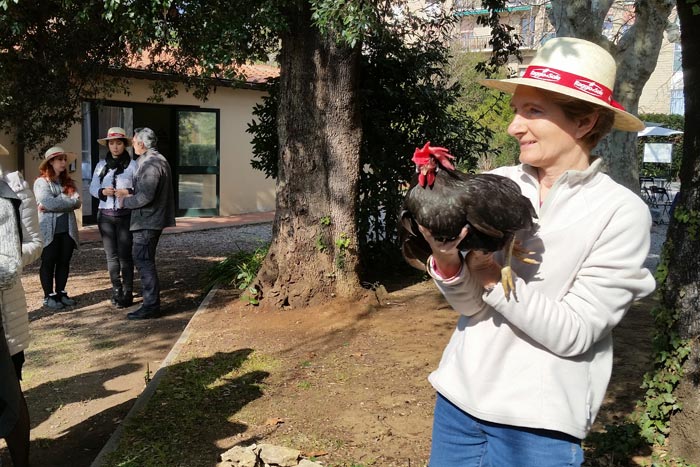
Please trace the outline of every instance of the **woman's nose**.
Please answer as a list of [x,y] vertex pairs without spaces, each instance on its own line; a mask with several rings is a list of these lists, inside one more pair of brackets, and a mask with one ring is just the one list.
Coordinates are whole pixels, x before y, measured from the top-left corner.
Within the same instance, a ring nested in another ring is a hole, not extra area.
[[517,114],[515,114],[512,120],[508,126],[507,131],[509,135],[514,136],[521,134],[525,132],[525,124],[522,117]]

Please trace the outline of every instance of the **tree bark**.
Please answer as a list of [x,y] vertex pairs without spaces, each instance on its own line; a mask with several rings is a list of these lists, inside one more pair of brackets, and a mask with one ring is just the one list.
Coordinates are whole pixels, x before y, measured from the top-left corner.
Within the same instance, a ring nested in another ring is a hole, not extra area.
[[677,7],[680,20],[685,104],[684,149],[680,172],[681,190],[676,210],[679,215],[687,214],[687,218],[671,220],[666,246],[670,266],[660,305],[679,314],[675,325],[680,337],[691,340],[691,353],[684,365],[684,376],[675,394],[684,409],[671,417],[671,433],[669,437],[671,453],[693,463],[700,463],[700,440],[697,435],[700,431],[700,138],[697,130],[700,120],[700,15],[692,13],[692,5],[683,0],[679,0]]
[[276,210],[271,247],[256,280],[266,305],[301,307],[335,297],[351,298],[360,292],[356,208],[359,186],[361,123],[357,98],[359,65],[359,46],[351,48],[337,43],[332,33],[322,33],[312,25],[308,1],[299,1],[287,14],[289,29],[282,36],[280,57],[280,96],[278,113],[279,165],[276,189]]
[[[642,90],[656,66],[668,18],[674,3],[670,0],[650,0],[637,3],[634,24],[621,36],[616,45],[601,34],[603,23],[613,2],[612,0],[593,2],[586,0],[553,0],[549,16],[558,36],[568,36],[581,38],[599,44],[613,55],[617,64],[617,74],[614,89],[615,99],[623,105],[627,111],[636,114]],[[635,134],[615,130],[598,145],[595,152],[603,157],[606,162],[608,174],[619,183],[639,194],[639,165]]]

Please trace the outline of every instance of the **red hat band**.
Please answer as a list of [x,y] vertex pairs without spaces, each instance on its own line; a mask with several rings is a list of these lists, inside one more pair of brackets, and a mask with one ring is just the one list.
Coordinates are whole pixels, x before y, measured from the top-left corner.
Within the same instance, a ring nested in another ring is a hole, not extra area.
[[535,66],[528,66],[522,78],[526,78],[555,83],[569,88],[574,89],[594,97],[611,106],[624,111],[624,107],[612,98],[612,91],[607,87],[597,82],[575,74],[549,67]]

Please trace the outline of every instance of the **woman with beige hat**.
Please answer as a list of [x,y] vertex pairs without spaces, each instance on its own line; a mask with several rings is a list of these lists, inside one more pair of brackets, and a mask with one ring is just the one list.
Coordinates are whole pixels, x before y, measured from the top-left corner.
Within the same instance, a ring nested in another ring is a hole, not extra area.
[[40,279],[44,294],[44,305],[53,309],[59,309],[77,304],[75,300],[69,297],[65,289],[70,271],[70,263],[74,250],[79,247],[79,242],[77,221],[74,211],[81,207],[81,201],[74,182],[67,172],[67,165],[76,159],[76,154],[65,151],[60,145],[47,149],[39,166],[40,175],[34,183],[34,192],[38,204],[40,229],[44,239],[44,249],[41,256]]
[[90,192],[92,196],[99,199],[97,222],[102,239],[112,286],[112,304],[120,308],[131,306],[133,302],[133,288],[134,266],[132,254],[132,234],[130,230],[131,210],[124,208],[116,196],[117,189],[126,189],[133,193],[134,176],[137,166],[126,149],[131,144],[124,129],[119,127],[111,127],[105,137],[97,140],[99,144],[109,147],[105,159],[97,164],[90,185]]
[[650,211],[638,196],[601,172],[601,160],[591,151],[612,128],[637,132],[645,125],[612,98],[616,67],[613,57],[596,44],[575,38],[553,38],[543,45],[521,78],[481,81],[483,85],[510,93],[514,117],[507,130],[520,144],[520,165],[492,171],[515,181],[538,212],[537,226],[531,231],[518,232],[523,248],[539,260],[539,264],[513,263],[515,294],[509,301],[500,285],[502,253],[458,252],[457,245],[468,233],[469,225],[454,242],[441,243],[429,238],[433,252],[428,268],[442,294],[461,316],[437,368],[428,378],[437,392],[430,463],[431,467],[500,466],[579,466],[583,460],[581,441],[590,429],[603,400],[612,369],[612,332],[635,300],[652,293],[656,282],[643,264],[650,248]]

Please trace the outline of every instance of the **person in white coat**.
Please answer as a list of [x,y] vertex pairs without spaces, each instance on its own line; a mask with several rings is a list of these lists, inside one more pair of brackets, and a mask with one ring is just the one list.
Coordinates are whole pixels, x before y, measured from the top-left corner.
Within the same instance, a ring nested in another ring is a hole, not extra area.
[[[7,372],[6,364],[11,363],[14,374],[3,374],[1,379],[3,398],[6,393],[12,395],[13,408],[1,416],[6,426],[1,430],[7,442],[15,466],[28,465],[30,424],[27,405],[19,384],[22,377],[22,366],[24,362],[24,351],[29,342],[28,315],[24,291],[21,281],[21,271],[23,267],[37,259],[42,249],[42,239],[39,232],[36,203],[29,187],[18,172],[5,174],[0,166],[0,260],[0,310],[2,317],[0,343],[10,357],[10,361],[4,360],[2,364]],[[8,155],[7,150],[0,144],[0,156]]]
[[504,255],[458,251],[458,245],[474,226],[466,225],[457,240],[441,243],[424,232],[433,252],[427,270],[453,309],[459,314],[459,320],[437,369],[428,377],[436,392],[430,467],[498,466],[537,467],[579,466],[584,461],[581,440],[588,434],[603,401],[612,370],[613,353],[612,332],[635,301],[653,292],[656,281],[644,265],[650,246],[651,215],[641,197],[619,184],[602,171],[602,160],[591,152],[610,129],[637,132],[645,125],[612,98],[617,66],[611,54],[592,42],[563,36],[545,42],[521,77],[502,80],[483,80],[480,84],[513,94],[510,103],[514,115],[507,132],[519,142],[521,164],[492,171],[516,182],[537,212],[535,229],[518,232],[523,251],[530,252],[538,264],[512,262],[514,289],[508,297],[500,283]]
[[116,195],[117,189],[124,189],[133,194],[134,178],[137,165],[126,149],[131,144],[124,129],[119,127],[111,127],[105,137],[97,140],[99,144],[109,147],[105,158],[96,165],[90,185],[90,192],[92,196],[99,199],[97,221],[102,240],[112,287],[112,304],[120,308],[130,307],[133,303],[134,263],[132,253],[133,238],[130,230],[131,210],[123,207]]

